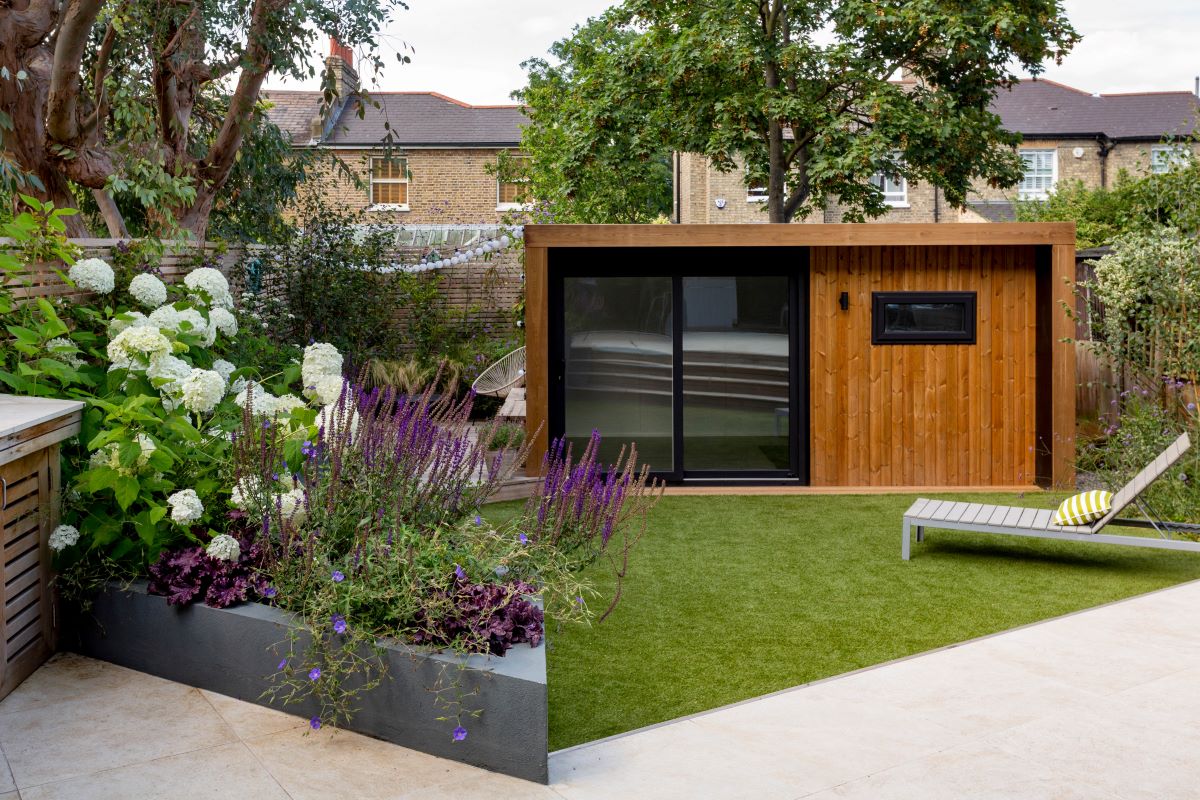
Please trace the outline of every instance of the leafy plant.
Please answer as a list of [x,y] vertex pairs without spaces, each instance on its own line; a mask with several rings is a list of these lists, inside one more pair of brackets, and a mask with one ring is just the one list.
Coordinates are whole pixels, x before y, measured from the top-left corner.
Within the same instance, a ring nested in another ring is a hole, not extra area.
[[496,427],[492,435],[488,446],[490,450],[496,450],[510,448],[519,448],[523,445],[525,438],[525,428],[519,424],[506,423]]
[[149,593],[165,596],[169,605],[186,605],[201,601],[212,607],[221,608],[261,597],[266,589],[266,580],[258,571],[263,559],[263,547],[244,534],[240,539],[240,555],[236,561],[216,558],[207,554],[203,545],[164,552],[149,569],[150,581],[148,587]]

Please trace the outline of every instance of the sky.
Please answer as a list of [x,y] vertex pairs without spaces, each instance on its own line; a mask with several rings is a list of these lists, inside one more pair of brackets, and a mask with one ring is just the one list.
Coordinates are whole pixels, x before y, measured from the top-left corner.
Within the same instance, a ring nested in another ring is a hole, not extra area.
[[[384,59],[389,65],[375,86],[364,76],[368,89],[398,91],[436,91],[470,104],[501,104],[512,102],[509,94],[526,83],[520,63],[534,56],[544,56],[553,42],[569,35],[571,28],[613,4],[608,0],[410,0],[408,10],[399,10],[384,35]],[[1192,90],[1194,77],[1200,73],[1200,3],[1195,0],[1065,0],[1067,15],[1084,38],[1061,67],[1050,64],[1043,76],[1093,93]],[[300,83],[268,80],[273,88],[317,88],[318,82]],[[409,65],[397,65],[394,52],[405,52],[413,59]],[[316,58],[323,59],[327,52],[323,48]]]

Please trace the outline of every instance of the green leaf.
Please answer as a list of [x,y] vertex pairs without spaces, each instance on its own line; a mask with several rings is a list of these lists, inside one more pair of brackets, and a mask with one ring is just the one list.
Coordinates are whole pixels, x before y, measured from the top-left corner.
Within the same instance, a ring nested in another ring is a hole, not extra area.
[[166,420],[166,426],[169,430],[190,442],[199,443],[203,441],[203,435],[185,418],[178,415],[173,415]]
[[123,510],[127,510],[132,503],[136,500],[140,490],[140,485],[136,477],[125,475],[119,475],[114,486],[114,493],[119,506]]
[[148,512],[150,520],[154,523],[161,521],[168,511],[168,508],[164,506],[152,505]]
[[122,467],[130,468],[136,465],[141,455],[142,449],[138,441],[132,440],[122,442],[119,448],[119,462]]
[[114,487],[120,475],[115,469],[105,466],[91,467],[85,474],[87,488],[90,493],[94,494],[105,489]]

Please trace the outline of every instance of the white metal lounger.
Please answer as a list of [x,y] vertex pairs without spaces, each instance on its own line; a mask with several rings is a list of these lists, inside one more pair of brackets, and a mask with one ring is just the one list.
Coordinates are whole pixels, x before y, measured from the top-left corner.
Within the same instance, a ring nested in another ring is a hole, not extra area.
[[[1055,512],[1050,510],[924,499],[918,499],[905,513],[903,521],[902,559],[910,559],[910,530],[915,526],[917,543],[923,541],[925,527],[952,530],[1006,534],[1041,538],[1071,540],[1167,549],[1200,551],[1200,542],[1167,538],[1171,531],[1200,532],[1200,526],[1157,521],[1148,513],[1149,520],[1116,519],[1116,515],[1135,502],[1145,511],[1149,509],[1138,499],[1142,492],[1172,466],[1190,446],[1190,440],[1186,432],[1114,495],[1111,509],[1106,516],[1091,525],[1081,526],[1062,526],[1054,523]],[[1160,537],[1100,534],[1100,530],[1114,521],[1120,525],[1155,528]]]

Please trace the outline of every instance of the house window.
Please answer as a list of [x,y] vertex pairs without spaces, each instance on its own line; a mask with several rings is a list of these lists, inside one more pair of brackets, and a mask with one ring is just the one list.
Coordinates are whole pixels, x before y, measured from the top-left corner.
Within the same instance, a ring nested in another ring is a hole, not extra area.
[[872,344],[974,344],[976,339],[976,292],[874,292],[872,296]]
[[372,208],[394,210],[408,210],[409,196],[409,177],[407,159],[403,158],[372,157],[370,167],[370,197]]
[[524,177],[530,160],[528,156],[510,154],[508,159],[516,176],[512,181],[506,182],[502,180],[497,180],[497,210],[511,210],[520,208],[522,202],[529,200],[526,196],[530,178]]
[[883,194],[885,206],[904,208],[909,207],[907,196],[907,182],[903,176],[888,176],[881,172],[872,176],[871,183],[878,188]]
[[1177,167],[1184,167],[1190,162],[1191,152],[1186,146],[1175,144],[1173,145],[1156,145],[1151,148],[1151,170],[1153,174],[1164,174]]
[[1055,185],[1057,176],[1057,165],[1056,150],[1021,150],[1020,154],[1024,162],[1024,174],[1019,186],[1019,198],[1024,199],[1042,199],[1046,198]]

